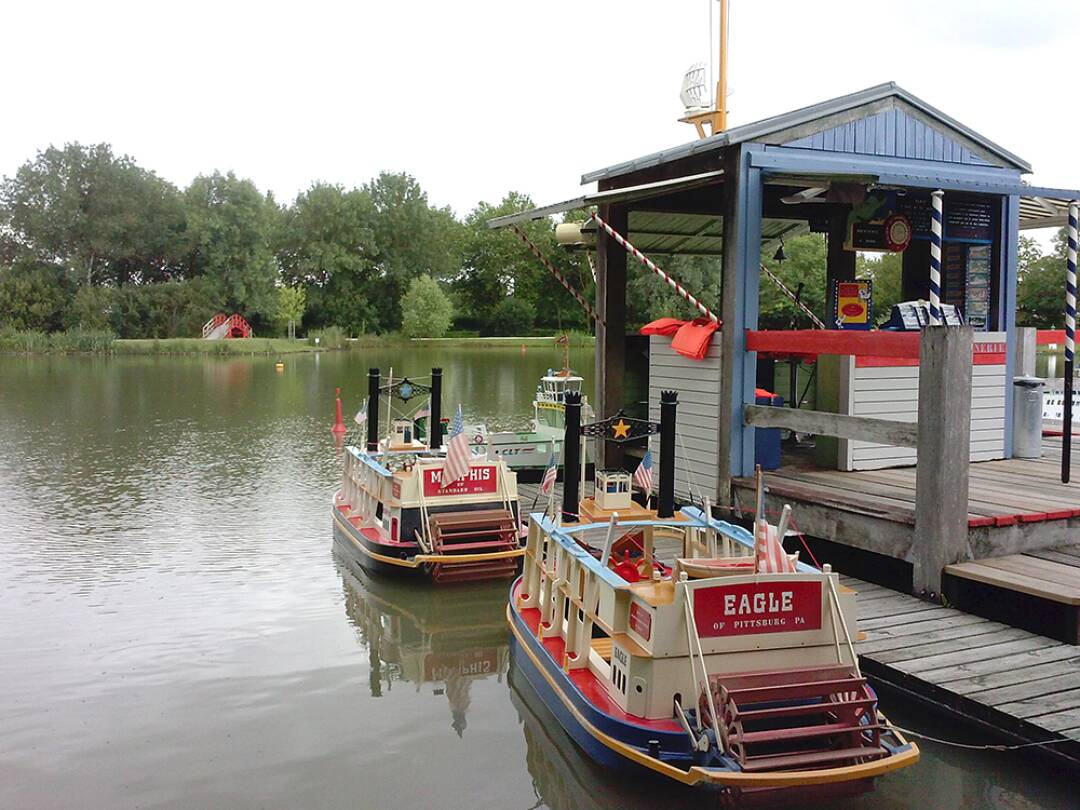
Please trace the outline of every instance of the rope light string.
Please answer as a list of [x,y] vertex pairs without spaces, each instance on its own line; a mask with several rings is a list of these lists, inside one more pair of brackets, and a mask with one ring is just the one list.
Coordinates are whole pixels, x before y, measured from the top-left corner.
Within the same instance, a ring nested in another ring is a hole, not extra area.
[[1067,738],[1037,742],[1032,742],[1017,744],[974,744],[962,743],[938,738],[902,727],[890,721],[889,726],[905,734],[921,739],[956,748],[971,750],[989,750],[1003,752],[1013,751],[1027,748],[1054,745],[1072,741]]
[[693,306],[702,314],[717,324],[721,323],[720,319],[704,304],[695,297],[675,279],[659,267],[601,218],[598,213],[594,212],[589,217],[605,230],[605,232],[649,270],[658,276],[685,300]]
[[571,294],[591,319],[605,325],[605,321],[598,316],[588,302],[569,282],[557,268],[547,259],[519,226],[515,224],[510,226],[512,231],[546,269],[551,273],[567,292]]

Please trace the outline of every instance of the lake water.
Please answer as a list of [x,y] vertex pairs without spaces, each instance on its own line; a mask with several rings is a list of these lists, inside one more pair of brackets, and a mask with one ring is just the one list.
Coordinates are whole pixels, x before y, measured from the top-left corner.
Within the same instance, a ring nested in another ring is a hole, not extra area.
[[[463,402],[466,417],[498,429],[525,425],[537,378],[559,359],[550,348],[355,352],[286,357],[283,374],[266,358],[0,357],[0,808],[368,808],[399,807],[476,808],[704,806],[698,796],[647,780],[617,779],[586,762],[509,667],[504,623],[505,585],[434,590],[366,577],[334,554],[328,504],[338,480],[341,459],[330,437],[334,386],[341,385],[348,413],[358,408],[371,364],[422,377],[433,364],[445,368],[445,411]],[[880,781],[874,792],[834,808],[1074,808],[1066,776],[1014,753],[972,752],[926,743],[921,764]],[[981,742],[965,730],[940,724],[909,705],[890,700],[886,706],[895,722],[953,740]],[[573,363],[592,378],[589,352],[574,352]]]

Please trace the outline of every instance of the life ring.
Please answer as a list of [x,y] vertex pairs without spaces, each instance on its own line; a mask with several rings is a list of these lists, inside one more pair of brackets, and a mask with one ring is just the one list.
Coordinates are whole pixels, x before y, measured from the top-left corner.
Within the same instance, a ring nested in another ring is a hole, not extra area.
[[472,443],[477,444],[485,444],[485,437],[481,434],[478,433],[473,436]]

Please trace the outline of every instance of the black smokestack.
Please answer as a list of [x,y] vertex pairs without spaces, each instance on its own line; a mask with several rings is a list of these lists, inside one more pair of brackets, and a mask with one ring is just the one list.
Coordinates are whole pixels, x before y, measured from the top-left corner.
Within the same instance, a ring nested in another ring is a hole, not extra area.
[[369,368],[368,393],[367,436],[367,450],[372,453],[378,450],[379,401],[380,395],[381,373],[379,368]]
[[442,368],[431,368],[431,383],[429,429],[429,447],[433,450],[438,449],[442,444],[441,401]]
[[659,480],[658,488],[659,492],[657,514],[659,518],[668,518],[674,515],[675,454],[676,428],[677,391],[661,391],[661,414]]
[[563,521],[578,521],[579,500],[580,496],[579,491],[581,393],[568,390],[565,394],[565,428],[563,450],[564,473],[563,490]]

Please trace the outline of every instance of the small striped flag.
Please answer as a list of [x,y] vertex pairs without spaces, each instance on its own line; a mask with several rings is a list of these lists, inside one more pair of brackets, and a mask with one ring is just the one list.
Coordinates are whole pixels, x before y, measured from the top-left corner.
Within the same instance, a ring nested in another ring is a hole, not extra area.
[[471,452],[467,436],[464,432],[463,418],[460,403],[453,421],[451,436],[447,444],[447,455],[441,478],[440,488],[444,488],[465,477],[469,473]]
[[367,423],[367,417],[368,401],[366,398],[354,418],[354,422],[362,427]]
[[557,475],[557,460],[553,451],[550,455],[539,489],[540,493],[545,494],[550,494],[556,481]]
[[764,520],[758,520],[755,524],[755,569],[757,573],[794,573],[796,569],[784,549],[777,533],[777,527],[770,525]]
[[639,487],[647,493],[651,491],[653,478],[652,474],[653,464],[652,451],[648,449],[634,473],[633,478],[633,483]]

